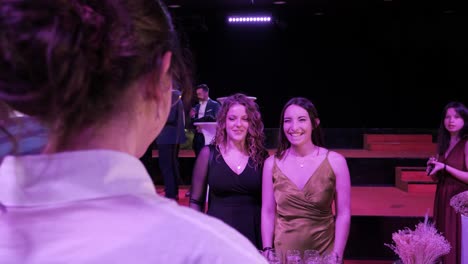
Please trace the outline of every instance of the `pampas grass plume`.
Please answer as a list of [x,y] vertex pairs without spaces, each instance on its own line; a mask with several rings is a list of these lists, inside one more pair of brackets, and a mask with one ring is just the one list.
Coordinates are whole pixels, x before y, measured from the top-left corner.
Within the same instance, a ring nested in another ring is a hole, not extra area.
[[417,224],[414,231],[408,228],[398,231],[392,234],[392,239],[395,244],[384,244],[390,248],[399,256],[401,261],[405,264],[432,264],[437,262],[440,257],[449,253],[451,248],[450,244],[441,233],[438,232],[433,223],[428,220],[428,213],[426,213],[424,223]]
[[464,191],[452,197],[450,201],[450,205],[453,207],[456,212],[468,217],[468,191]]

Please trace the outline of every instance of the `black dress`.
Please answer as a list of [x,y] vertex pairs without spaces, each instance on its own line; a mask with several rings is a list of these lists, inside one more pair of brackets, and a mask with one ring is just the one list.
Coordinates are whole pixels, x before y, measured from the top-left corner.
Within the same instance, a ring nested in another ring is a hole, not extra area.
[[258,249],[262,248],[260,227],[261,219],[261,190],[262,172],[261,168],[255,169],[250,158],[244,170],[238,175],[228,166],[221,155],[216,148],[211,147],[214,152],[209,168],[208,174],[209,194],[208,210],[207,214],[220,219],[237,230],[251,241]]

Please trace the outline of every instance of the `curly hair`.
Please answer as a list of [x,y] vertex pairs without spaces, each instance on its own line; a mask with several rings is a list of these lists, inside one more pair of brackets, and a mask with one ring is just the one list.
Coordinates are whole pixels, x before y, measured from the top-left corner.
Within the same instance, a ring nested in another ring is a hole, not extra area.
[[[132,83],[151,72],[160,70],[163,55],[168,51],[172,52],[171,73],[183,90],[191,89],[192,85],[184,71],[189,71],[181,55],[178,37],[166,7],[157,0],[36,0],[32,1],[16,0],[3,0],[0,9],[0,98],[13,108],[28,115],[36,117],[50,127],[52,133],[57,136],[59,144],[66,142],[73,132],[99,123],[117,111]],[[191,95],[191,91],[183,94]]]
[[244,146],[253,162],[256,169],[260,168],[265,160],[268,156],[268,152],[264,145],[265,138],[264,131],[264,125],[258,105],[252,100],[242,93],[236,93],[226,98],[223,102],[216,118],[217,122],[216,134],[211,143],[215,145],[219,151],[219,145],[225,144],[227,140],[226,127],[226,120],[229,109],[234,105],[243,105],[246,109],[247,117],[249,125]]

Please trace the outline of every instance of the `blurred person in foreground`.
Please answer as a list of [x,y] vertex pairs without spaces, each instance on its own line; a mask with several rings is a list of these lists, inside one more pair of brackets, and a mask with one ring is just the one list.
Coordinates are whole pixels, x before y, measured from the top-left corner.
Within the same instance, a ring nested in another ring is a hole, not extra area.
[[171,106],[172,81],[176,80],[186,94],[186,68],[180,56],[177,36],[166,8],[157,0],[94,0],[82,1],[36,0],[3,0],[0,10],[0,98],[15,110],[39,119],[49,128],[48,142],[40,155],[6,156],[0,167],[0,263],[100,263],[265,263],[264,259],[250,242],[236,231],[218,220],[178,205],[174,201],[157,195],[149,175],[139,159],[164,126]]

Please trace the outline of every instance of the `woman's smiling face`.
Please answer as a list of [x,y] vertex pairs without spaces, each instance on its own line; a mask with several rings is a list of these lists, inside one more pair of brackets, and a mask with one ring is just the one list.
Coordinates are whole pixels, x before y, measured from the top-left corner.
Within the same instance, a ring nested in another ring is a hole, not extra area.
[[233,141],[237,142],[241,142],[245,141],[249,127],[249,121],[245,106],[238,104],[234,104],[228,111],[226,117],[226,130],[227,138]]
[[311,135],[313,130],[311,121],[308,112],[303,108],[297,105],[292,104],[284,111],[283,126],[283,130],[287,138],[292,145],[301,145],[307,142],[311,142]]

